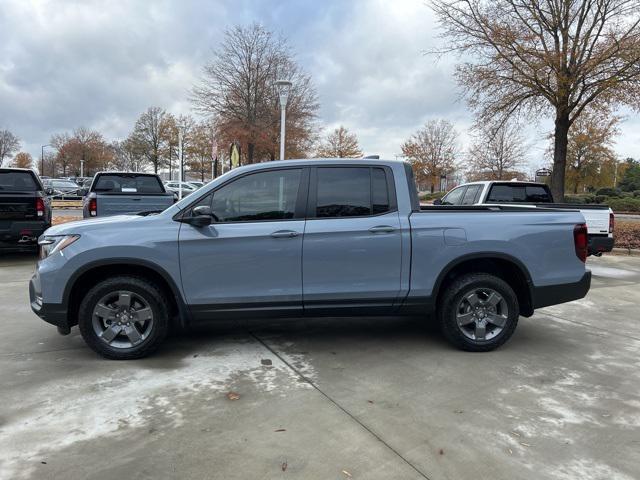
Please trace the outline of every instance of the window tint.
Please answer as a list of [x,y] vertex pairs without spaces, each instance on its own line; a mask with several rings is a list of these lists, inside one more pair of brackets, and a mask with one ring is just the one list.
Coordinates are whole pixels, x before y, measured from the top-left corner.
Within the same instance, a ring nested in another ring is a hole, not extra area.
[[316,217],[342,217],[371,215],[371,188],[370,169],[366,167],[345,168],[317,168],[317,194]]
[[390,203],[386,172],[380,168],[372,168],[372,176],[371,180],[372,184],[371,190],[372,194],[372,208],[373,214],[380,214],[390,210]]
[[93,189],[94,191],[109,192],[132,193],[164,193],[165,190],[157,177],[150,175],[137,175],[133,174],[121,175],[108,174],[110,175],[100,175]]
[[462,199],[462,205],[474,205],[476,197],[479,193],[481,189],[481,185],[469,185]]
[[294,217],[301,174],[301,169],[287,169],[251,174],[236,180],[222,187],[214,193],[212,207],[213,212],[221,222],[250,221],[289,219]]
[[27,172],[21,172],[11,171],[1,172],[0,170],[0,191],[38,191],[38,186],[32,175]]
[[460,205],[466,187],[459,187],[454,189],[442,198],[442,205]]
[[550,195],[544,187],[539,185],[514,185],[498,184],[492,186],[487,200],[488,202],[503,203],[551,203],[552,199]]

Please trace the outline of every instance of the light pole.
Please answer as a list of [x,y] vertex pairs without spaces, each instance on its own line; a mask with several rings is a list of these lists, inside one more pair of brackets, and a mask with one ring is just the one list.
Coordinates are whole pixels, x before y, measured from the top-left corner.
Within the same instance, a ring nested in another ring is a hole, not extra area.
[[46,144],[48,145],[42,145],[41,148],[41,163],[40,176],[44,175],[44,150],[46,147],[50,147],[52,145]]
[[289,94],[292,84],[290,81],[284,80],[279,80],[275,82],[278,90],[281,113],[280,152],[280,160],[284,160],[285,150],[285,131],[286,109]]

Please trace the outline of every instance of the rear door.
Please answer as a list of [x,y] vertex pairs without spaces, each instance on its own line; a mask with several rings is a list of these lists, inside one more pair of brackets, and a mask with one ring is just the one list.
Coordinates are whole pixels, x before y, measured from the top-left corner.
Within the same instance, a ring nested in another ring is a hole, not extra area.
[[402,248],[400,223],[391,168],[375,166],[338,166],[316,167],[312,169],[310,184],[307,218],[303,246],[303,291],[305,312],[359,308],[368,306],[392,307],[400,289]]

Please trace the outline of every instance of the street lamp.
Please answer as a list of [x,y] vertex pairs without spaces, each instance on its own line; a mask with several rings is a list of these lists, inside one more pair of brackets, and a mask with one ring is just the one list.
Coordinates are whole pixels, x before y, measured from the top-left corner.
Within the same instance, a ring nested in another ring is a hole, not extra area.
[[284,80],[279,80],[275,82],[278,91],[281,110],[281,114],[280,153],[280,160],[284,160],[285,144],[285,130],[286,108],[287,103],[289,94],[292,84],[290,81]]
[[41,148],[41,163],[40,176],[44,175],[44,150],[46,147],[50,147],[52,145],[46,144],[48,145],[42,145]]

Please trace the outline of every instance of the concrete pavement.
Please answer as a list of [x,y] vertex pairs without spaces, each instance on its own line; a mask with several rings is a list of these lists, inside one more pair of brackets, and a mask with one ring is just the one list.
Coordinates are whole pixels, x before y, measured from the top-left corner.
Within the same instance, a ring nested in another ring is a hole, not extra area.
[[631,479],[640,477],[640,319],[640,258],[608,257],[588,260],[594,274],[592,290],[584,300],[541,310],[529,319],[522,318],[514,336],[502,349],[482,355],[455,351],[417,319],[330,319],[218,326],[173,338],[150,359],[128,362],[103,361],[84,345],[76,330],[64,338],[28,310],[26,282],[33,268],[33,256],[13,256],[0,259],[0,299],[3,334],[0,338],[0,478],[67,479],[218,479],[274,478],[459,479]]

